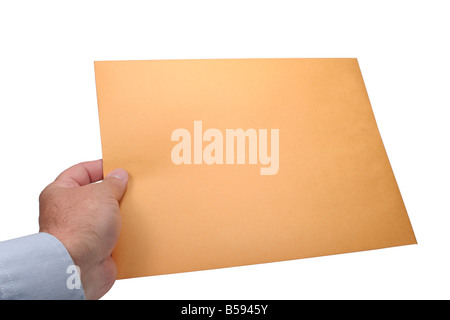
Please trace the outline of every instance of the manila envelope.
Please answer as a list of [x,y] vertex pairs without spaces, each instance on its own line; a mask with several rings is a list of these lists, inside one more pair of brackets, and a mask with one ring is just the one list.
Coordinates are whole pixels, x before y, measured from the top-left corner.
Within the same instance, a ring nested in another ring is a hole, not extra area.
[[235,59],[136,61],[95,61],[95,70],[104,170],[105,174],[118,167],[126,169],[130,177],[127,190],[121,202],[122,227],[120,237],[112,255],[118,266],[118,279],[238,266],[337,254],[412,244],[417,242],[378,130],[357,60],[352,58],[318,58],[314,59]]

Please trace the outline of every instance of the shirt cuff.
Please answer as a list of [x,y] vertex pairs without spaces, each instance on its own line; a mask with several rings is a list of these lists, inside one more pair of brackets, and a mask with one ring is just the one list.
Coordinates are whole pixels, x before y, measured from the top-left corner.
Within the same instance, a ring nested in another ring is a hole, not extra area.
[[4,299],[13,300],[76,300],[85,299],[78,268],[74,265],[73,260],[64,246],[57,238],[47,233],[42,232],[40,233],[0,242],[0,300]]

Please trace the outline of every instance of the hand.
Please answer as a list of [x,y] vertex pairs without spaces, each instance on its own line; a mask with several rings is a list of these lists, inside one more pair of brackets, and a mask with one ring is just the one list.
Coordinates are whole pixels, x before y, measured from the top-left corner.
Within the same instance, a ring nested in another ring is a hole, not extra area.
[[[80,269],[82,283],[86,299],[98,299],[108,292],[114,283],[117,275],[117,269],[115,263],[111,257],[111,253],[118,239],[121,223],[119,208],[119,202],[125,191],[128,180],[128,173],[122,169],[113,170],[103,180],[103,160],[97,160],[78,164],[69,168],[59,175],[54,182],[47,186],[42,192],[39,198],[40,210],[39,223],[41,232],[49,233],[59,239],[67,249],[74,262]],[[102,180],[98,183],[93,183]]]

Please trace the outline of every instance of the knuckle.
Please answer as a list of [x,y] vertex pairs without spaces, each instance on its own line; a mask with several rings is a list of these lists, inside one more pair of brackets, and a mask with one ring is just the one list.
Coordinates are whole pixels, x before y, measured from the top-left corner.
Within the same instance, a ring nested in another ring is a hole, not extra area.
[[39,195],[39,203],[42,205],[48,202],[52,196],[52,194],[51,185],[50,185],[43,189]]

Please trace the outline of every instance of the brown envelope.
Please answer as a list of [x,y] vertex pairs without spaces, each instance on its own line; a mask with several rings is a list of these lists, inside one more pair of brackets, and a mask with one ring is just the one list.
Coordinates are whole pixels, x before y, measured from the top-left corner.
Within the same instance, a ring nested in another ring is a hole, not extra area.
[[118,278],[125,278],[254,264],[375,249],[417,243],[381,139],[356,59],[222,59],[214,60],[111,61],[95,62],[95,70],[105,175],[117,166],[126,169],[130,175],[128,188],[121,202],[122,231],[113,255],[118,267]]

